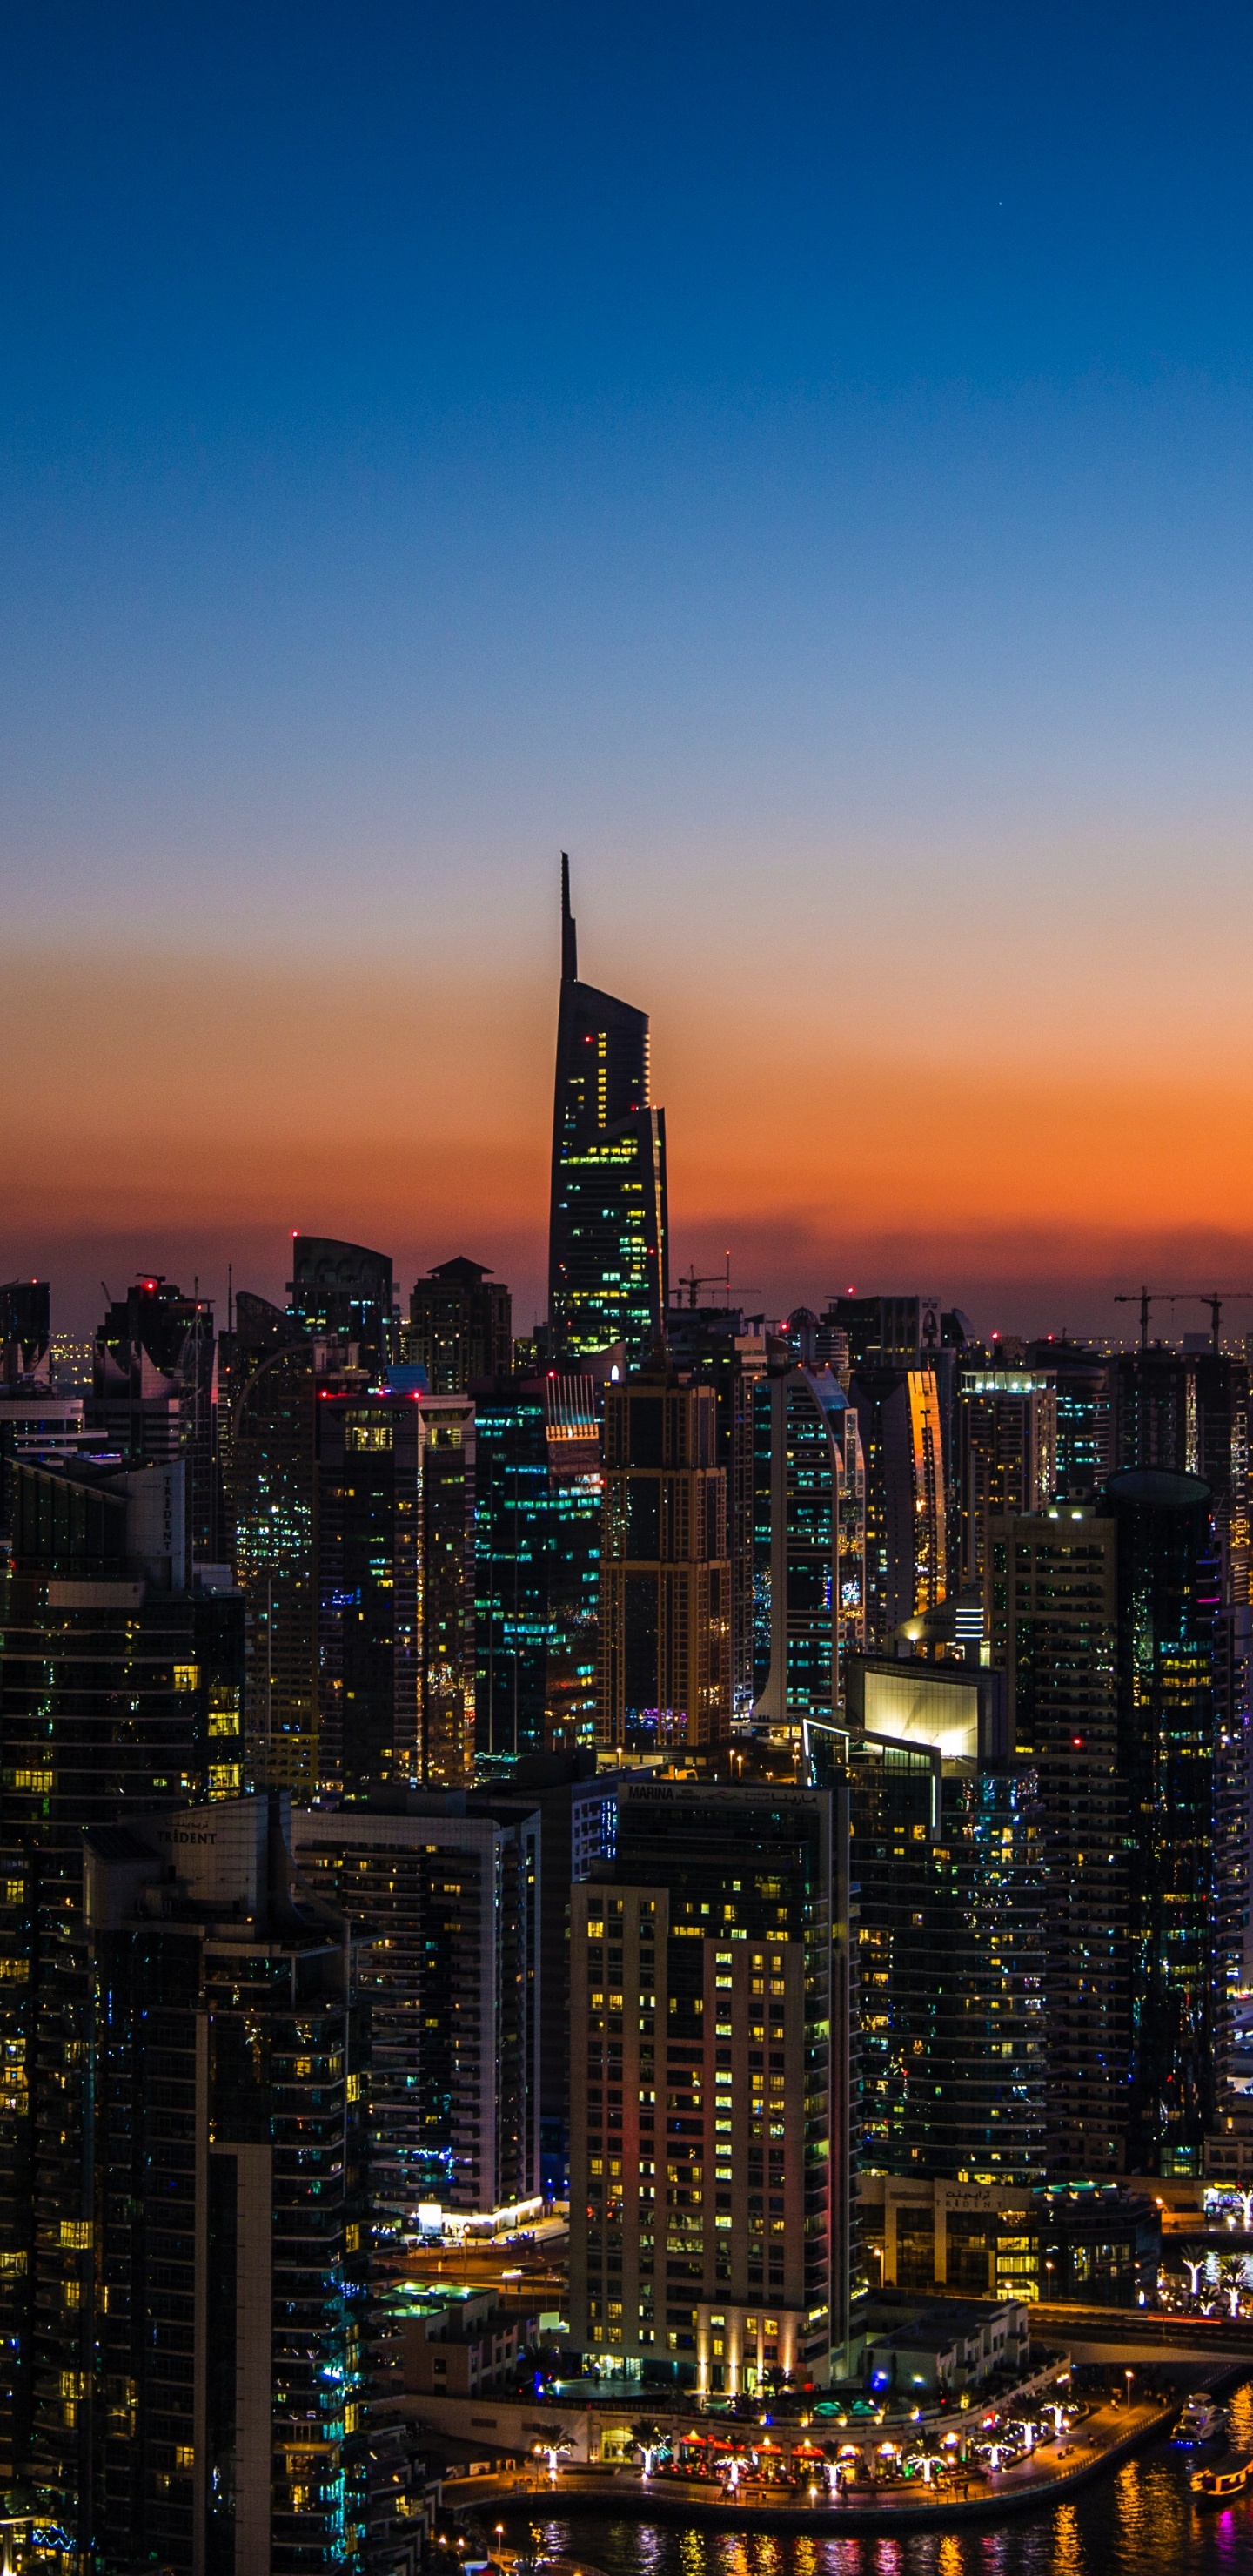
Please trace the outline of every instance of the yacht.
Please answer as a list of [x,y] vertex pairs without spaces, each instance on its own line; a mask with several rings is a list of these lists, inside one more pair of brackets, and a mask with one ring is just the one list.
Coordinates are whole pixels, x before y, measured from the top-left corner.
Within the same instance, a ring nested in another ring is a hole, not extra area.
[[1226,2412],[1205,2391],[1190,2394],[1182,2408],[1173,2437],[1175,2445],[1181,2447],[1198,2447],[1218,2439],[1226,2430]]

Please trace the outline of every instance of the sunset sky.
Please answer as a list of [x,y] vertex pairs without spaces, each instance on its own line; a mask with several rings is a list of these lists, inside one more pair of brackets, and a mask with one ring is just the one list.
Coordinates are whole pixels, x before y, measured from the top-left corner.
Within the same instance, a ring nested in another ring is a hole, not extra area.
[[513,1281],[520,1325],[542,1310],[560,848],[571,851],[583,973],[652,1012],[655,1089],[669,1121],[673,1270],[732,1261],[749,1305],[779,1308],[842,1287],[940,1290],[989,1328],[1130,1330],[1113,1287],[1253,1288],[1253,14],[1233,7],[597,5],[56,5],[9,13],[0,42],[0,930],[0,1272],[51,1275],[56,1322],[81,1331],[140,1266],[282,1294],[292,1227],[351,1235],[395,1252],[399,1277],[464,1250]]

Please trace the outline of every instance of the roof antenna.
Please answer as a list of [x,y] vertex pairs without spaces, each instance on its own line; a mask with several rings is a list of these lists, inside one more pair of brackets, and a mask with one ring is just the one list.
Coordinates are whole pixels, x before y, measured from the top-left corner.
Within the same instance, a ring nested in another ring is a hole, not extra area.
[[561,853],[562,949],[562,982],[578,980],[576,924],[570,908],[570,877],[568,852]]

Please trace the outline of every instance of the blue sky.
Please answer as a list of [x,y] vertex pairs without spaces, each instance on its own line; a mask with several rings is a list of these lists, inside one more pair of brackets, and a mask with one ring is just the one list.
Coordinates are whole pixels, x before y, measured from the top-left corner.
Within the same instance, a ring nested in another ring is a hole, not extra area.
[[[93,1234],[62,1151],[159,978],[202,1005],[256,968],[411,977],[416,1018],[429,982],[465,977],[464,1046],[492,1046],[507,988],[551,1008],[553,855],[573,849],[589,969],[652,1005],[661,1085],[696,1154],[719,1110],[691,1066],[721,1047],[731,1087],[765,1089],[786,1126],[821,1094],[839,1124],[839,1049],[949,1067],[960,1091],[1065,1055],[1104,1098],[1120,1067],[1189,1082],[1211,1048],[1236,1125],[1247,1101],[1242,962],[1249,930],[1253,18],[1232,8],[156,7],[12,11],[0,35],[0,742],[7,969],[86,977],[72,1017],[22,1015],[14,1260]],[[194,1054],[138,1086],[152,1191],[126,1204],[140,1230],[204,1223],[210,1268],[232,1223],[226,1198],[174,1208],[163,1141],[185,1115],[212,1131],[223,1080],[207,1018]],[[1240,1224],[1241,1168],[1199,1201],[1167,1183],[1117,1219],[1135,1228]],[[797,1226],[858,1222],[830,1174],[791,1188]],[[717,1234],[773,1201],[766,1166],[692,1220]],[[1098,1207],[1126,1159],[1114,1103],[1079,1192]],[[798,931],[815,959],[812,1063],[793,1039]],[[1022,1226],[999,1177],[983,1211],[953,1182],[953,1225]],[[424,1142],[421,1076],[397,1111],[396,1136]],[[887,1183],[859,1176],[867,1224],[890,1226]],[[1041,1185],[1040,1226],[1065,1227],[1062,1173]],[[359,1032],[353,1080],[376,1101],[383,1078]]]

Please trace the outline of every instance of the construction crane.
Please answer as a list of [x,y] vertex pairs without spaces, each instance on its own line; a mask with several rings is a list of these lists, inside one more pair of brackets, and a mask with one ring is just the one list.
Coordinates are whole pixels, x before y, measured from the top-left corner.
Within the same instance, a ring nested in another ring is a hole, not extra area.
[[1140,1310],[1140,1344],[1142,1349],[1147,1347],[1149,1320],[1152,1302],[1160,1302],[1169,1297],[1170,1292],[1152,1292],[1145,1285],[1137,1295],[1129,1292],[1116,1292],[1113,1302],[1139,1304]]
[[[680,1292],[684,1289],[688,1291],[687,1305],[691,1311],[697,1310],[699,1289],[705,1285],[713,1285],[726,1290],[729,1304],[731,1288],[731,1256],[728,1251],[725,1260],[724,1272],[715,1274],[696,1274],[694,1269],[688,1274],[681,1274],[678,1286]],[[682,1296],[679,1292],[676,1296],[676,1303],[682,1304]],[[754,1292],[750,1290],[741,1290],[741,1296]]]
[[1194,1292],[1195,1300],[1209,1307],[1211,1319],[1211,1344],[1214,1352],[1218,1352],[1220,1347],[1220,1332],[1222,1308],[1224,1303],[1253,1301],[1253,1291],[1245,1292]]
[[1212,1347],[1215,1352],[1219,1351],[1222,1306],[1225,1302],[1253,1302],[1253,1292],[1161,1292],[1142,1287],[1138,1293],[1116,1292],[1113,1302],[1138,1304],[1140,1309],[1140,1348],[1147,1348],[1150,1311],[1153,1303],[1199,1302],[1210,1308]]

